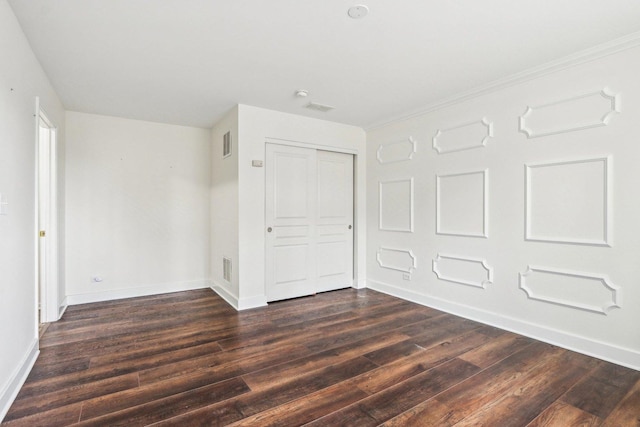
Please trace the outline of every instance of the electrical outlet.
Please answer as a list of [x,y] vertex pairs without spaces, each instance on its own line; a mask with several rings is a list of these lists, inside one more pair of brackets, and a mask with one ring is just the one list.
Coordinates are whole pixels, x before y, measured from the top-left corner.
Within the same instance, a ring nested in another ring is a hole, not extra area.
[[405,280],[410,281],[411,279],[411,274],[409,273],[404,273],[403,276],[403,280]]

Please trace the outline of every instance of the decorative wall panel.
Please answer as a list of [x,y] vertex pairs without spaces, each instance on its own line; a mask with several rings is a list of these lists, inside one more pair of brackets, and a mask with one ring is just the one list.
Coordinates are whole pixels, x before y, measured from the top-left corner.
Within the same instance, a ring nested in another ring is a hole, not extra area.
[[396,249],[380,247],[377,252],[376,259],[380,267],[408,273],[410,273],[417,268],[417,261],[416,257],[413,253],[412,250]]
[[519,131],[526,134],[528,138],[533,138],[608,125],[613,114],[620,112],[620,94],[613,94],[607,87],[602,90],[588,93],[532,107],[528,106],[525,112],[519,119]]
[[601,157],[560,162],[525,165],[526,197],[525,240],[601,246],[610,246],[610,192],[609,187],[610,157]]
[[488,238],[488,170],[436,176],[436,233],[439,234]]
[[417,143],[410,135],[408,138],[399,141],[381,144],[379,146],[376,155],[377,159],[380,164],[387,164],[411,160],[417,151]]
[[487,144],[489,138],[493,136],[493,123],[489,122],[486,118],[482,118],[481,120],[463,124],[444,129],[438,129],[433,139],[433,148],[440,154],[448,153],[483,147]]
[[527,295],[529,299],[556,304],[576,309],[605,314],[614,307],[620,308],[622,298],[620,289],[611,283],[610,279],[605,275],[569,271],[528,266],[525,272],[519,274],[519,286]]
[[413,178],[408,178],[404,179],[379,181],[379,230],[388,231],[413,232],[413,209],[414,203]]
[[482,288],[493,282],[493,270],[484,259],[461,257],[438,254],[432,264],[433,271],[440,280]]

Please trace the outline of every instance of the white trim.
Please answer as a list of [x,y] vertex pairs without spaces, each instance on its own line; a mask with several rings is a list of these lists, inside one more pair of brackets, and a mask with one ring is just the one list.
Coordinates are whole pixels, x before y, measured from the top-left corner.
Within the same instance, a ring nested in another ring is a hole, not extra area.
[[[524,273],[519,273],[519,288],[525,292],[528,299],[538,301],[550,303],[562,306],[606,315],[612,308],[621,308],[622,304],[622,292],[620,288],[612,283],[610,279],[607,275],[548,268],[538,267],[528,265]],[[602,301],[601,305],[594,305],[577,302],[551,296],[538,295],[526,282],[527,277],[537,272],[576,278],[596,280],[603,286],[611,292],[611,301]]]
[[[309,143],[293,140],[281,139],[283,138],[264,137],[265,143],[270,144],[282,145],[295,147],[306,148],[314,149],[322,151],[327,151],[350,154],[358,155],[359,151],[358,149],[341,147],[338,147],[330,145],[325,145],[313,143]],[[266,152],[266,146],[265,149]]]
[[[58,182],[57,178],[58,170],[58,129],[41,106],[39,98],[36,96],[35,109],[36,169],[36,277],[36,316],[37,320],[36,327],[41,322],[51,322],[59,319],[59,289],[58,276],[59,266],[58,243]],[[48,186],[48,206],[46,236],[44,241],[45,247],[44,285],[40,290],[40,246],[42,239],[38,235],[40,228],[40,163],[44,159],[40,159],[41,146],[40,120],[46,125],[50,132],[50,138],[47,143],[49,156],[47,170],[49,176],[47,180]],[[41,314],[38,319],[38,310]]]
[[238,298],[234,295],[224,286],[214,281],[211,284],[210,288],[215,292],[237,311],[247,310],[250,309],[267,306],[267,300],[266,295],[244,298]]
[[[457,125],[455,126],[443,129],[438,129],[432,139],[432,148],[439,154],[443,154],[456,152],[485,147],[489,139],[493,137],[493,122],[489,122],[484,116],[482,119]],[[478,123],[486,128],[486,135],[482,136],[479,144],[473,143],[461,147],[450,149],[446,149],[438,145],[438,140],[444,133],[478,124]]]
[[[379,247],[376,253],[376,260],[379,266],[382,268],[398,271],[406,273],[411,274],[413,270],[417,269],[417,258],[411,249],[400,249],[385,247]],[[402,253],[406,253],[410,260],[411,264],[406,269],[401,266],[397,266],[385,264],[382,259],[382,251]]]
[[[602,157],[585,158],[581,158],[563,161],[559,161],[539,163],[529,163],[525,164],[525,240],[549,243],[555,243],[594,246],[612,247],[613,241],[611,232],[612,228],[611,220],[612,192],[610,188],[611,180],[612,156],[600,156]],[[531,169],[584,163],[589,163],[592,162],[604,162],[604,201],[603,236],[603,240],[579,239],[569,239],[550,236],[536,236],[532,234],[531,227],[532,203],[531,198],[532,194],[531,183]]]
[[[484,168],[483,170],[449,174],[436,174],[436,235],[443,235],[480,238],[489,238],[489,232],[489,170]],[[441,231],[441,216],[440,209],[442,204],[440,200],[441,192],[440,186],[441,178],[446,178],[470,175],[475,175],[478,174],[482,174],[483,184],[483,228],[482,233],[466,233],[453,230],[449,231]]]
[[[379,230],[384,231],[404,232],[413,233],[414,229],[414,177],[409,178],[401,178],[378,181],[378,202],[379,207],[378,216],[378,226]],[[399,183],[401,182],[409,182],[410,187],[409,214],[410,215],[409,228],[391,228],[383,226],[382,210],[383,206],[383,191],[382,193],[383,184]]]
[[14,371],[0,392],[0,423],[2,422],[18,394],[22,386],[25,382],[35,363],[40,352],[39,347],[39,342],[37,338],[35,338],[19,364]]
[[368,288],[390,295],[475,321],[532,338],[544,342],[633,369],[640,370],[640,352],[595,340],[582,336],[562,331],[487,311],[418,293],[383,283],[369,280]]
[[[417,143],[415,139],[410,135],[408,138],[397,141],[379,144],[378,148],[376,152],[376,156],[378,163],[382,165],[395,163],[412,160],[417,151]],[[411,151],[406,158],[401,158],[393,160],[383,161],[383,153],[384,149],[391,146],[407,144],[408,142],[411,146]]]
[[[604,126],[608,125],[613,114],[620,113],[620,94],[611,93],[606,86],[604,89],[581,94],[571,97],[546,103],[541,105],[533,106],[527,106],[526,110],[519,118],[519,132],[524,133],[529,139],[553,135]],[[547,108],[594,96],[599,96],[609,101],[610,110],[600,116],[576,125],[571,125],[541,132],[537,132],[527,126],[526,119],[537,111]]]
[[629,35],[583,50],[560,59],[549,62],[476,87],[476,88],[436,101],[412,112],[408,112],[380,122],[364,127],[365,131],[369,132],[396,122],[407,120],[490,93],[566,69],[587,63],[620,52],[640,46],[640,32],[636,32]]
[[[432,269],[438,279],[441,280],[475,287],[483,289],[488,285],[493,283],[493,267],[489,266],[487,260],[480,258],[465,257],[445,255],[438,253],[436,257],[432,262]],[[438,264],[441,259],[446,259],[480,264],[487,273],[487,278],[476,282],[452,277],[448,277],[438,270]]]
[[68,297],[65,297],[58,310],[58,316],[57,320],[60,320],[68,307]]
[[245,298],[240,298],[238,301],[238,311],[246,310],[255,308],[264,307],[268,305],[266,295],[260,295],[262,296],[257,296]]
[[67,295],[67,301],[68,305],[74,305],[114,300],[176,292],[207,288],[211,288],[210,281],[206,280],[199,280],[195,281],[166,283],[129,288],[102,291],[98,292],[83,294]]
[[212,281],[210,287],[210,288],[230,305],[235,309],[238,310],[238,298],[227,290],[226,286],[222,285],[215,281]]

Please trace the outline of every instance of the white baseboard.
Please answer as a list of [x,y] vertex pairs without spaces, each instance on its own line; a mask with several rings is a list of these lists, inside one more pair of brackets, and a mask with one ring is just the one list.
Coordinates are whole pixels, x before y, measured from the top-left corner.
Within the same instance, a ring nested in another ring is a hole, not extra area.
[[113,300],[145,296],[198,289],[207,288],[211,288],[211,282],[208,280],[199,280],[195,281],[170,283],[165,283],[140,287],[101,291],[99,292],[84,294],[68,295],[66,301],[68,305],[74,305]]
[[215,292],[222,298],[230,305],[235,309],[238,310],[238,298],[234,295],[229,292],[226,288],[215,281],[213,281],[211,285],[211,289]]
[[240,298],[238,306],[238,310],[244,310],[261,307],[267,306],[266,296],[258,296],[256,297],[244,298]]
[[62,303],[59,308],[58,314],[58,318],[55,320],[59,320],[61,319],[69,304],[68,303],[68,297],[65,297]]
[[370,280],[366,283],[368,288],[465,318],[506,330],[573,351],[640,371],[640,352],[597,341],[581,336],[524,321],[520,319],[504,316],[442,299],[428,296],[380,282]]
[[249,298],[239,298],[231,293],[227,288],[214,280],[210,288],[234,308],[238,311],[267,306],[266,296],[253,297]]
[[367,287],[367,283],[366,279],[359,279],[356,281],[354,281],[352,288],[357,289],[364,289]]
[[38,339],[34,339],[29,349],[10,377],[7,383],[0,392],[0,423],[2,422],[19,392],[22,386],[26,380],[39,354],[39,343]]

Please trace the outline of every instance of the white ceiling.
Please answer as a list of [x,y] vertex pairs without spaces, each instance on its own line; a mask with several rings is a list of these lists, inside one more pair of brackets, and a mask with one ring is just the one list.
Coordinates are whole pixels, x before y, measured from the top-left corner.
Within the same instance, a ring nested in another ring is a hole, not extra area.
[[[77,111],[199,127],[211,127],[227,110],[240,103],[367,127],[533,67],[640,30],[640,0],[208,0],[8,0],[36,54],[67,109]],[[357,21],[347,17],[347,9],[358,2],[371,8],[368,16]],[[309,101],[332,105],[337,109],[324,113],[301,108]],[[307,100],[293,97],[296,89],[309,90]]]

